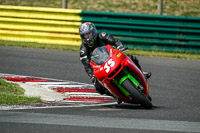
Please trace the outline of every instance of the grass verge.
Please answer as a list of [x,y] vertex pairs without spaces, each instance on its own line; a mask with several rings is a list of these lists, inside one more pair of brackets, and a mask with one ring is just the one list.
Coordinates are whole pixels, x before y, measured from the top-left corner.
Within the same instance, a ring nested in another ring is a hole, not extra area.
[[3,79],[0,79],[0,104],[14,104],[27,103],[31,103],[42,102],[42,100],[38,97],[28,97],[24,96],[24,92],[26,91],[17,84],[7,82]]
[[[64,50],[79,51],[80,47],[81,46],[75,46],[61,45],[45,44],[36,43],[26,42],[21,42],[5,41],[0,40],[0,46],[12,46],[16,47],[33,48],[49,49]],[[191,59],[200,59],[200,54],[188,53],[182,53],[168,52],[152,51],[135,50],[129,50],[127,53],[127,54],[143,56],[147,56],[164,57],[176,58]]]
[[12,41],[8,41],[0,40],[0,46],[10,46],[17,47],[30,48],[34,48],[47,49],[51,49],[62,50],[66,50],[77,51],[81,48],[79,46],[75,46],[63,45],[47,44],[38,43],[32,42],[22,42]]
[[[69,9],[78,9],[94,11],[98,11],[117,12],[131,13],[148,14],[157,14],[157,6],[158,0],[68,0],[68,1],[67,5]],[[167,15],[186,16],[200,16],[200,1],[198,0],[163,0],[163,15]],[[46,7],[61,8],[62,6],[62,0],[31,0],[33,1],[27,0],[0,0],[0,5],[6,5],[25,6],[42,7]]]

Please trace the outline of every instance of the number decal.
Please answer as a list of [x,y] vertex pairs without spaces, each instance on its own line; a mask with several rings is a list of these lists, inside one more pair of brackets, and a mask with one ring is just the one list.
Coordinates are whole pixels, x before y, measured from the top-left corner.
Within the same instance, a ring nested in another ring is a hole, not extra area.
[[108,66],[109,64],[111,68],[112,67],[116,64],[115,63],[111,58],[108,62]]
[[107,61],[106,64],[105,63],[104,68],[107,74],[110,70],[110,66],[109,68]]
[[107,73],[111,70],[109,69],[115,65],[115,62],[111,59],[107,62],[106,63],[104,66],[104,68],[106,72]]

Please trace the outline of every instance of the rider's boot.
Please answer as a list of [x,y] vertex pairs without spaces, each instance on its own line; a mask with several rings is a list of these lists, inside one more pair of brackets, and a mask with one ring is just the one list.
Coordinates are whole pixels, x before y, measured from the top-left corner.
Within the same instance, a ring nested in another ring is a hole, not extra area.
[[[128,55],[127,55],[136,65],[141,71],[142,71],[141,67],[139,63],[139,61],[136,56]],[[152,72],[143,72],[144,76],[148,79],[150,78],[152,74],[150,73]]]
[[152,73],[150,72],[143,72],[144,76],[148,79],[151,77]]

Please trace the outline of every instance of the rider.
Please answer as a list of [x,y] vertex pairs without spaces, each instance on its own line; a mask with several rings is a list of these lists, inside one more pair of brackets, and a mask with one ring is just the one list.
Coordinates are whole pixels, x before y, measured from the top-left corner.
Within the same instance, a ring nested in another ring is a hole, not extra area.
[[[104,32],[102,32],[98,33],[95,26],[92,22],[84,22],[79,28],[79,33],[82,40],[82,43],[80,49],[80,59],[84,66],[86,72],[94,84],[95,87],[97,92],[101,94],[106,94],[112,96],[109,91],[102,86],[100,84],[96,79],[93,73],[93,70],[91,66],[90,65],[90,60],[91,54],[94,49],[98,47],[104,46],[108,44],[116,47],[118,50],[123,51],[126,49],[124,47],[120,40],[117,39],[112,37],[111,35]],[[141,67],[138,60],[135,56],[129,55],[127,55],[137,66],[141,71]],[[150,72],[143,72],[147,79],[150,78],[151,74]]]

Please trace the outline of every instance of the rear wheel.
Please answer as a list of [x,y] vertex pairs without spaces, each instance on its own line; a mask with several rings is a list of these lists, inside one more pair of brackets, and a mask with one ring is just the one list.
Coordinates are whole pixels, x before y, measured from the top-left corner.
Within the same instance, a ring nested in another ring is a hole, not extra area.
[[122,84],[123,87],[130,93],[131,97],[132,97],[138,101],[143,107],[147,109],[151,109],[153,105],[152,104],[148,98],[135,87],[132,82],[128,79],[126,79]]

